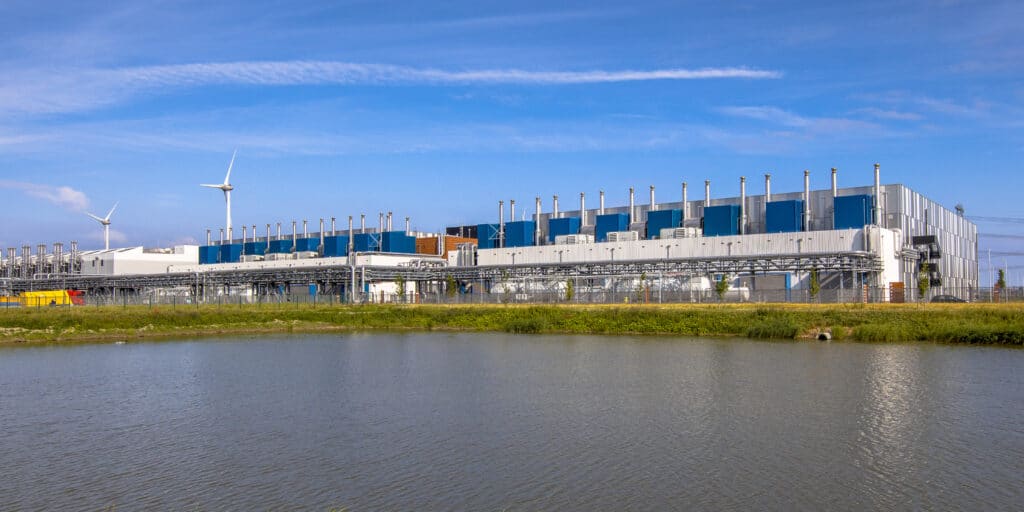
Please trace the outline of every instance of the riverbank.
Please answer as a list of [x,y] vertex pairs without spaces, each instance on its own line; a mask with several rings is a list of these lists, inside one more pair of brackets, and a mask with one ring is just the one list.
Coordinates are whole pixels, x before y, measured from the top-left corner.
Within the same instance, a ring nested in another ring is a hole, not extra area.
[[85,307],[0,310],[0,343],[47,343],[287,332],[380,331],[390,330],[584,334],[624,334],[745,337],[768,339],[813,339],[826,332],[835,340],[876,341],[934,341],[958,343],[1024,345],[1024,305],[1020,304],[792,305],[738,304],[714,305],[636,305],[632,306],[548,305],[499,306],[479,305],[439,306],[384,306],[264,305],[181,307]]

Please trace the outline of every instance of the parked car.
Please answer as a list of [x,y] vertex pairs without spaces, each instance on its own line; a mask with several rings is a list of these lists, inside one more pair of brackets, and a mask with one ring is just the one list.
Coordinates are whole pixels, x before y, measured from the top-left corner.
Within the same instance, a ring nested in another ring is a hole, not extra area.
[[936,295],[931,300],[932,303],[965,303],[969,301],[957,297],[952,295]]

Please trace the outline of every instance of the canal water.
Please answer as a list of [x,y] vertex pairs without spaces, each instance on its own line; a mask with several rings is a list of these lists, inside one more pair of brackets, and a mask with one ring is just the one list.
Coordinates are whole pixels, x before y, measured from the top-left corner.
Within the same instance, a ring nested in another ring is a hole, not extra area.
[[862,510],[921,509],[1014,510],[1024,505],[1024,350],[925,344],[786,343],[712,339],[452,334],[377,334],[214,339],[198,341],[0,348],[0,510],[653,510]]

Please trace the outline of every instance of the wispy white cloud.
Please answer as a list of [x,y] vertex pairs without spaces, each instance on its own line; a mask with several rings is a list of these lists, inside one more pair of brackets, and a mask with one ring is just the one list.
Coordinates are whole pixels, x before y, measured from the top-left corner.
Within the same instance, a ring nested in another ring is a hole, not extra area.
[[855,110],[855,112],[879,119],[899,121],[919,121],[924,119],[923,115],[914,112],[875,108],[876,107],[868,107]]
[[48,201],[63,208],[76,212],[83,212],[89,207],[89,200],[85,193],[67,186],[53,186],[26,182],[7,180],[0,180],[0,189],[17,190],[29,196]]
[[789,128],[805,130],[811,132],[847,132],[861,130],[876,130],[880,128],[877,124],[865,121],[854,119],[831,117],[806,117],[780,108],[769,106],[732,106],[720,108],[719,111],[729,116],[753,119],[779,125]]
[[590,84],[664,80],[753,79],[772,79],[782,77],[782,72],[741,67],[725,67],[686,69],[554,71],[535,71],[519,69],[449,70],[431,68],[419,68],[381,64],[366,64],[331,61],[274,61],[260,62],[196,63],[192,64],[105,69],[70,69],[57,72],[29,72],[9,78],[0,88],[0,111],[38,113],[53,113],[82,111],[118,103],[139,95],[169,90],[224,85],[273,86],[421,84],[426,85],[493,85],[508,84],[541,86],[552,85]]

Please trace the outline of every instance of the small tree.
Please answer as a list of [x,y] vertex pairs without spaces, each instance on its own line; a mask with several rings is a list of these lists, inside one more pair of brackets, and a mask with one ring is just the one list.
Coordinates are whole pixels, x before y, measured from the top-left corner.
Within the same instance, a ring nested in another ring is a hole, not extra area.
[[821,290],[818,269],[812,269],[810,273],[809,280],[809,286],[808,288],[810,296],[812,300],[816,299]]
[[930,288],[930,276],[927,270],[922,270],[918,276],[918,283],[919,299],[923,301],[925,298],[927,293]]
[[400,302],[405,302],[406,288],[406,280],[404,276],[398,275],[395,280],[396,288],[396,293]]
[[569,278],[566,283],[565,298],[567,302],[571,302],[573,300],[575,292],[574,287],[574,279]]
[[720,301],[724,300],[725,295],[729,288],[729,284],[726,278],[725,274],[721,274],[716,284],[715,289],[716,292]]
[[646,273],[641,273],[638,285],[635,291],[635,303],[643,303],[644,299],[644,295],[645,283],[647,277]]
[[1005,269],[998,269],[998,278],[995,286],[1001,290],[1004,290],[1006,287],[1005,273]]
[[458,284],[452,275],[448,275],[446,278],[446,295],[450,298],[454,298],[458,291]]

